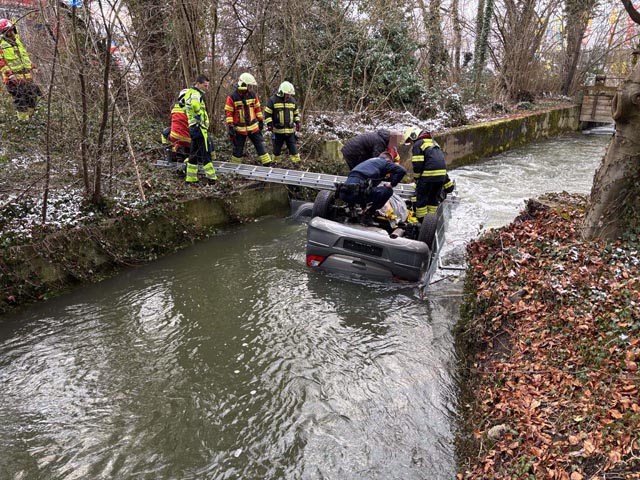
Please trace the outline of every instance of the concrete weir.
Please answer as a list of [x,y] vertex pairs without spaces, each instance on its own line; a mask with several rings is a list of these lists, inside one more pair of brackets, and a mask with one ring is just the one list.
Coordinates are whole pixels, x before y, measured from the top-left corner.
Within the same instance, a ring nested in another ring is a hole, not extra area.
[[[56,233],[35,244],[7,248],[0,263],[0,288],[4,293],[0,306],[0,314],[6,313],[16,306],[47,298],[80,283],[97,281],[116,272],[123,267],[150,261],[190,244],[195,240],[216,234],[216,229],[249,219],[271,215],[286,215],[289,211],[289,192],[286,185],[258,182],[257,187],[223,195],[210,193],[193,200],[151,207],[132,216],[106,220],[101,224],[74,228]],[[450,169],[536,140],[579,129],[579,106],[570,106],[447,131],[436,136],[447,156]],[[320,162],[344,164],[340,158],[329,158],[323,147]],[[403,153],[403,163],[407,163],[408,149]],[[332,157],[340,150],[336,147]]]

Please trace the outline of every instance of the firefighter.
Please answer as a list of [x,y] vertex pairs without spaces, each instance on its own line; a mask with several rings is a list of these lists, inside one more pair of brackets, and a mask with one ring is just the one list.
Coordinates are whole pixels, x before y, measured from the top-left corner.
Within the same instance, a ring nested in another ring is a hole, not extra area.
[[239,78],[237,87],[234,92],[227,97],[225,107],[226,122],[230,139],[233,144],[233,149],[231,161],[237,163],[241,163],[247,137],[252,141],[262,165],[267,166],[272,162],[264,142],[262,131],[264,124],[263,114],[258,96],[254,89],[257,85],[255,78],[250,73],[242,73]]
[[300,159],[296,143],[296,137],[295,133],[300,131],[300,118],[298,106],[294,97],[295,93],[294,85],[287,81],[283,81],[279,87],[277,93],[270,98],[265,109],[265,123],[269,132],[272,132],[273,158],[274,163],[281,161],[281,154],[282,146],[286,143],[290,158],[293,163],[298,163]]
[[212,184],[218,179],[212,163],[212,160],[215,155],[213,151],[213,145],[208,135],[209,120],[205,102],[205,93],[209,87],[209,79],[204,75],[199,75],[192,86],[188,89],[184,96],[185,109],[189,128],[189,132],[191,141],[189,158],[186,164],[186,175],[185,179],[187,183],[193,184],[198,181],[198,164],[202,162],[205,175],[209,183]]
[[415,208],[415,216],[420,222],[427,214],[435,214],[442,199],[455,188],[454,182],[449,179],[446,169],[446,163],[444,155],[440,147],[432,137],[430,132],[414,126],[406,130],[403,137],[405,144],[411,144],[413,174],[416,187]]
[[28,121],[34,112],[38,97],[42,95],[38,86],[34,83],[32,74],[35,70],[35,66],[30,59],[28,54],[21,41],[14,23],[4,18],[0,20],[0,70],[7,91],[12,95],[16,109],[18,121]]
[[377,210],[383,207],[393,194],[393,188],[406,176],[406,170],[394,162],[389,152],[384,151],[377,157],[360,162],[349,174],[343,186],[339,188],[338,196],[347,203],[360,204],[364,209],[367,204],[371,204],[364,212],[363,223],[372,224]]
[[385,129],[381,129],[374,132],[364,133],[350,139],[346,142],[341,151],[344,159],[350,170],[360,163],[368,159],[376,157],[382,152],[387,151],[392,155],[394,163],[400,163],[400,158],[396,146],[399,134]]
[[182,89],[173,106],[171,112],[171,125],[162,131],[162,142],[167,153],[166,159],[170,162],[182,161],[189,156],[191,139],[190,135],[185,102],[185,95],[189,89]]

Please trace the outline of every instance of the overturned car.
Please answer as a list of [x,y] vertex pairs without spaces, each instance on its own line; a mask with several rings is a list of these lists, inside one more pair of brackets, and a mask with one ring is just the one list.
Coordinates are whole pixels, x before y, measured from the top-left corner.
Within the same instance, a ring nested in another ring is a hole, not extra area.
[[362,206],[343,203],[338,193],[345,184],[337,184],[335,191],[322,190],[317,195],[313,205],[307,232],[306,261],[308,266],[317,269],[379,280],[400,280],[427,283],[436,268],[439,250],[444,240],[445,214],[451,200],[443,200],[436,213],[425,216],[421,223],[416,220],[410,207],[410,201],[394,194],[389,201],[373,218],[373,222],[365,221]]

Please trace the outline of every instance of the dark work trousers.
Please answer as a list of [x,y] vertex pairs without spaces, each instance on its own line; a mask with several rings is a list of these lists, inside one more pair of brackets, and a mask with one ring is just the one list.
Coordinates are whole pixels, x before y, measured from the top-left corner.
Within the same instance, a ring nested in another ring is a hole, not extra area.
[[194,164],[200,164],[205,165],[211,162],[212,143],[208,137],[208,134],[206,140],[201,128],[197,125],[189,126],[189,131],[191,139],[191,145],[189,163]]
[[[378,186],[372,188],[368,196],[363,196],[365,194],[346,191],[340,191],[340,198],[347,203],[362,205],[363,209],[368,203],[371,203],[371,211],[377,210],[383,207],[393,194],[393,188],[382,186]],[[347,177],[346,185],[359,183],[362,187],[362,192],[364,189],[364,184],[360,181],[348,181],[351,179]]]
[[294,155],[298,153],[296,142],[295,134],[288,134],[272,133],[273,154],[277,156],[281,155],[282,149],[283,144],[287,143],[286,144],[290,155]]
[[436,181],[426,182],[421,179],[419,179],[417,183],[416,193],[417,199],[416,206],[415,204],[416,209],[423,208],[427,206],[437,207],[439,205],[441,198],[441,193],[444,183],[443,181]]
[[263,136],[261,131],[256,131],[256,132],[245,135],[240,134],[236,133],[233,142],[233,149],[232,156],[239,158],[243,157],[244,153],[244,149],[247,137],[251,140],[259,157],[267,153],[267,149],[265,145]]
[[10,82],[5,85],[7,90],[12,96],[16,110],[20,112],[25,112],[31,108],[35,108],[37,102],[37,98],[42,95],[40,89],[34,82],[18,82],[20,83]]

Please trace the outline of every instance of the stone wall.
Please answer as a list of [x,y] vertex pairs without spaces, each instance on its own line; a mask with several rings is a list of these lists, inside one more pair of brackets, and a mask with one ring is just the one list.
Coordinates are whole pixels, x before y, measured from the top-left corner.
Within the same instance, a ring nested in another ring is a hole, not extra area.
[[448,167],[452,169],[501,152],[545,138],[549,138],[564,132],[580,130],[580,107],[576,105],[527,115],[522,117],[505,119],[481,124],[454,129],[435,136],[446,155]]
[[259,183],[253,188],[227,195],[215,194],[188,201],[150,207],[133,215],[105,221],[100,224],[73,228],[59,232],[33,244],[8,248],[0,261],[0,290],[4,293],[0,303],[0,315],[7,313],[17,306],[48,298],[81,283],[94,282],[111,275],[123,268],[145,263],[189,245],[199,239],[215,234],[216,229],[251,218],[273,215],[283,216],[289,213],[289,192],[285,185]]

